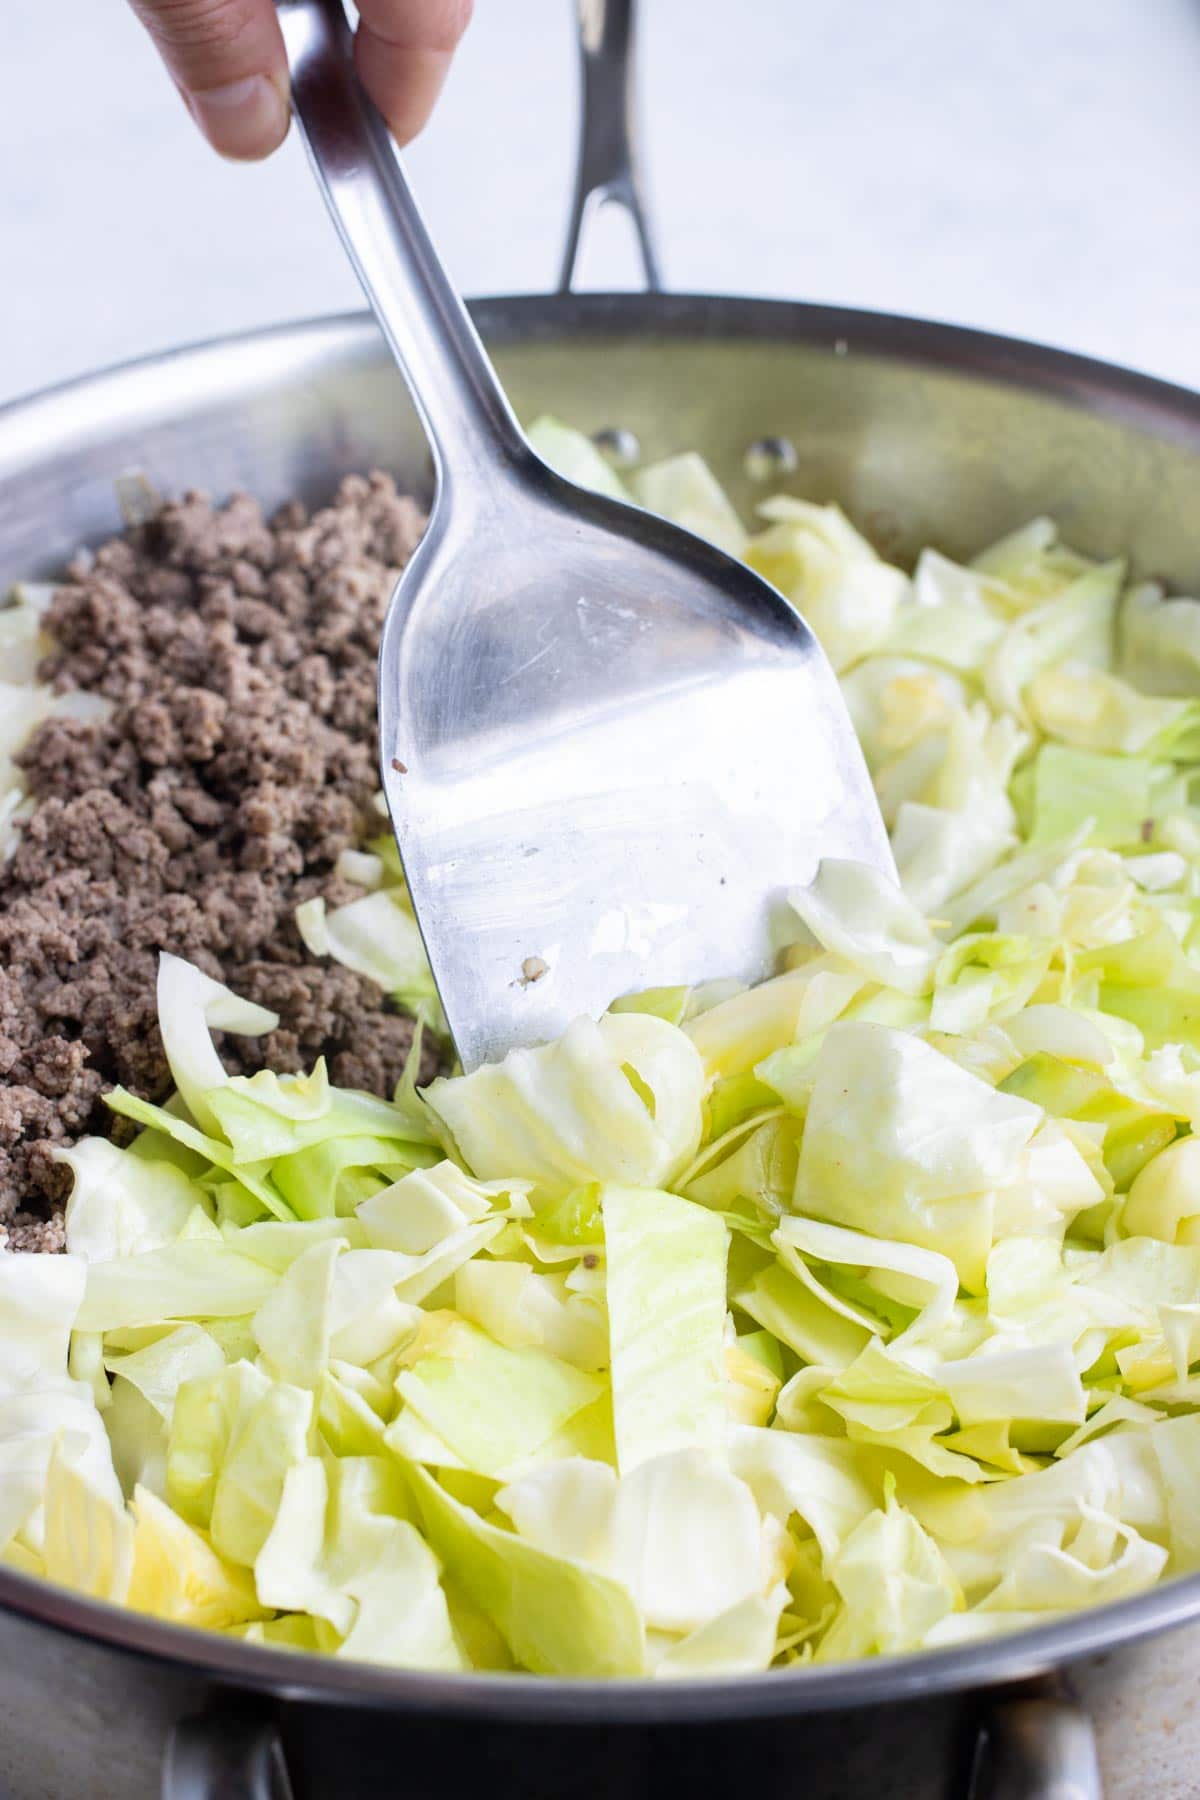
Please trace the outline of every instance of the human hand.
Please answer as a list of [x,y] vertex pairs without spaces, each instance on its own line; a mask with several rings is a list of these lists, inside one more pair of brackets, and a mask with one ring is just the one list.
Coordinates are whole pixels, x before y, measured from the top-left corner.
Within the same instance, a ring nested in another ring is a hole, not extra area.
[[[199,127],[215,149],[230,159],[257,160],[274,152],[287,134],[290,110],[287,62],[274,0],[131,0]],[[456,45],[470,19],[473,0],[357,0],[360,21],[354,49],[358,74],[398,141],[405,144],[422,129],[435,103]]]

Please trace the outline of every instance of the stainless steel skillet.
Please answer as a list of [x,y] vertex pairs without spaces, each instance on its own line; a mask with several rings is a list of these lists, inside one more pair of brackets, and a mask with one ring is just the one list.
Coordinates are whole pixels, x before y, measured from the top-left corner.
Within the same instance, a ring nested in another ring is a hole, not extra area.
[[[693,1757],[721,1761],[711,1722],[737,1720],[747,1776],[778,1742],[796,1745],[771,1782],[810,1794],[961,1795],[980,1719],[1011,1749],[999,1795],[1046,1793],[1048,1759],[1065,1756],[1079,1795],[1094,1793],[1080,1718],[1055,1700],[1025,1701],[1021,1685],[1078,1660],[1090,1694],[1146,1696],[1159,1683],[1182,1719],[1186,1688],[1172,1640],[1138,1642],[1200,1618],[1200,1577],[1050,1627],[950,1654],[688,1686],[565,1683],[518,1677],[441,1678],[286,1656],[160,1625],[0,1571],[0,1788],[12,1795],[137,1796],[158,1792],[170,1740],[169,1795],[269,1794],[276,1727],[296,1795],[455,1792],[479,1758],[520,1759],[525,1794],[640,1793],[621,1759],[662,1756],[637,1734],[653,1721],[679,1773]],[[946,326],[830,308],[665,294],[560,296],[480,302],[474,313],[522,416],[549,409],[585,428],[632,430],[647,456],[699,446],[745,510],[760,492],[742,467],[747,446],[768,434],[792,439],[799,463],[779,486],[840,501],[890,554],[904,556],[929,540],[962,554],[1040,510],[1055,514],[1069,539],[1097,555],[1131,549],[1142,571],[1200,591],[1200,396],[1080,358]],[[120,528],[113,477],[139,468],[161,489],[249,487],[267,502],[326,495],[342,473],[378,462],[418,488],[429,481],[420,429],[371,325],[349,317],[254,334],[153,359],[24,401],[0,413],[0,581],[55,572],[75,548]],[[591,91],[628,89],[618,50],[624,9],[589,7]],[[600,140],[612,154],[580,186],[636,202],[621,135]],[[1170,1794],[1148,1760],[1142,1793]],[[1013,1773],[1018,1742],[1029,1751],[1024,1773]]]

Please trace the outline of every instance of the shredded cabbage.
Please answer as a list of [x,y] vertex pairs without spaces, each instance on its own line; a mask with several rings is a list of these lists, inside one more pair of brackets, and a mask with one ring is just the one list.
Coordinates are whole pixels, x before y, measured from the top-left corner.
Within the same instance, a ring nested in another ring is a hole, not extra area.
[[[792,899],[795,932],[779,973],[756,988],[645,989],[549,1044],[388,1099],[335,1089],[326,1075],[228,1077],[209,1031],[267,1031],[274,1019],[173,957],[162,957],[158,1011],[177,1096],[158,1108],[117,1090],[109,1103],[142,1129],[128,1150],[93,1138],[60,1153],[73,1179],[63,1258],[0,1257],[0,1556],[12,1566],[176,1622],[278,1646],[409,1667],[683,1679],[954,1645],[1132,1594],[1200,1563],[1200,609],[1078,555],[1039,519],[962,566],[927,550],[912,577],[886,565],[838,509],[777,497],[751,535],[699,457],[678,456],[620,479],[587,439],[548,419],[533,431],[538,450],[573,480],[662,511],[762,569],[806,612],[838,668],[890,828],[901,882],[828,861]],[[305,943],[363,972],[437,1026],[436,998],[391,840],[377,840],[338,865],[362,898],[300,909]],[[0,646],[28,690],[38,652],[37,606],[28,596],[0,619]],[[0,824],[23,805],[0,741]]]

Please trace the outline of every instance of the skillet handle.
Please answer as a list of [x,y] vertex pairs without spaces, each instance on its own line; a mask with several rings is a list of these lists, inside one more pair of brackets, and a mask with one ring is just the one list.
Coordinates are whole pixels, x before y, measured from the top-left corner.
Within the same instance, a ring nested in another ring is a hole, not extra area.
[[582,113],[574,190],[558,292],[569,293],[574,285],[582,240],[589,221],[606,203],[617,203],[629,214],[636,235],[646,288],[651,292],[661,290],[661,276],[642,185],[638,148],[635,48],[635,0],[576,0],[578,10]]
[[992,1699],[983,1721],[970,1783],[969,1800],[1102,1800],[1102,1785],[1092,1724],[1085,1710],[1061,1688],[1046,1687],[1011,1697],[1001,1693]]
[[216,1709],[180,1720],[170,1733],[162,1773],[161,1800],[293,1800],[293,1792],[277,1731],[269,1719],[257,1714],[244,1715]]

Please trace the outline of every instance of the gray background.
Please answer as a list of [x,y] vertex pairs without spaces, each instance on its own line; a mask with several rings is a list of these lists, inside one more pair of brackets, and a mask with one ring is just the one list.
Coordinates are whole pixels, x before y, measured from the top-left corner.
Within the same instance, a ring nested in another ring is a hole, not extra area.
[[[668,282],[673,287],[826,299],[952,319],[1063,344],[1200,386],[1200,0],[904,0],[644,0],[644,135]],[[0,60],[0,398],[170,343],[357,303],[294,141],[264,168],[227,167],[203,148],[122,0],[7,0]],[[434,125],[410,157],[415,184],[459,282],[472,293],[544,289],[556,272],[577,107],[571,0],[477,0],[477,14]],[[605,221],[583,269],[587,285],[629,285],[629,245]]]

